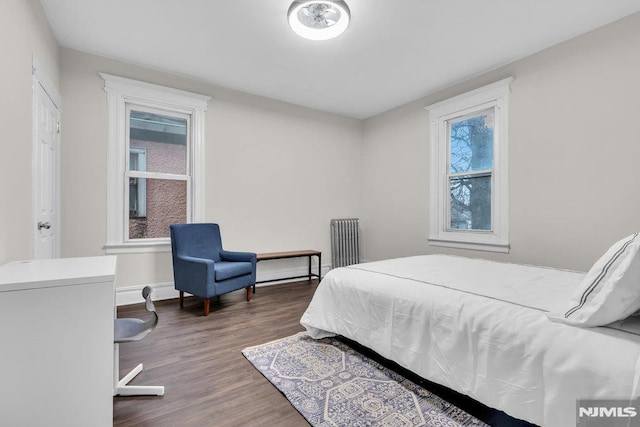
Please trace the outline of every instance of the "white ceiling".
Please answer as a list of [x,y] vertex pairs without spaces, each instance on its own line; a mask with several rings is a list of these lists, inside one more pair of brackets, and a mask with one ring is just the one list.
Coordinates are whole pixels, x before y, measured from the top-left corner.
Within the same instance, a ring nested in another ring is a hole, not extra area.
[[352,12],[352,23],[343,35],[329,41],[315,42],[303,39],[293,33],[288,26],[285,14],[292,0],[40,0],[59,44],[66,47],[191,77],[214,84],[299,105],[361,119],[369,117],[536,52],[636,12],[640,11],[640,0],[346,0]]

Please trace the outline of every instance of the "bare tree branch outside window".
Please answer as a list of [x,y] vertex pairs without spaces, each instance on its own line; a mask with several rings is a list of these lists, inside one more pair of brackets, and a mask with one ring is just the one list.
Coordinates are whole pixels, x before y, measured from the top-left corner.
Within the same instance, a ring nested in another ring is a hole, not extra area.
[[491,230],[492,226],[491,215],[491,192],[493,165],[493,144],[494,138],[493,111],[484,112],[479,115],[456,120],[449,123],[450,140],[449,147],[449,153],[450,165],[449,169],[450,203],[450,228],[455,229],[482,230]]

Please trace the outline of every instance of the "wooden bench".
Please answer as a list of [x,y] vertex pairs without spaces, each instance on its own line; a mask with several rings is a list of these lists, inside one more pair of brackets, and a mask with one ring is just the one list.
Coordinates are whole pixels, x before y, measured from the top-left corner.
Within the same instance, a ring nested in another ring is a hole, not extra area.
[[[257,260],[258,262],[262,261],[302,257],[308,257],[308,274],[300,276],[286,277],[259,281],[255,283],[264,283],[285,280],[304,278],[312,279],[312,277],[316,277],[321,281],[321,252],[314,250],[297,250],[293,251],[262,253],[257,254]],[[313,273],[311,267],[311,257],[316,256],[318,260],[318,273]],[[252,291],[255,293],[255,284]]]

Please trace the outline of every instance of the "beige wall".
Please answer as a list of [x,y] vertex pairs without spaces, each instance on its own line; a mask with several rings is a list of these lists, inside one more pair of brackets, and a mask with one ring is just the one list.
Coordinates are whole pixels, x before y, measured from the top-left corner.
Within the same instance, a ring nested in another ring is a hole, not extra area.
[[1,0],[0,6],[0,91],[3,100],[0,104],[0,127],[2,131],[0,165],[0,258],[0,264],[12,260],[29,259],[33,257],[33,220],[31,187],[32,175],[31,161],[32,145],[32,71],[33,57],[37,58],[53,85],[59,85],[59,67],[58,48],[40,4],[37,0]]
[[[638,163],[640,156],[640,138],[637,125],[640,112],[640,13],[539,53],[500,69],[367,120],[364,133],[363,230],[366,240],[363,256],[370,260],[406,255],[441,252],[582,270],[586,270],[614,241],[640,229],[640,177]],[[511,254],[498,255],[466,250],[444,250],[428,246],[429,140],[428,116],[424,106],[510,76],[514,77],[511,87],[509,127],[510,225]]]
[[[637,168],[640,146],[635,125],[640,114],[640,54],[640,18],[638,14],[515,63],[362,122],[314,111],[91,55],[57,47],[38,1],[34,0],[8,0],[0,3],[0,40],[3,64],[0,70],[5,100],[2,104],[3,151],[12,155],[1,157],[2,187],[0,213],[0,262],[32,257],[31,180],[31,63],[35,54],[63,96],[62,183],[62,256],[102,255],[106,231],[106,97],[99,71],[213,96],[206,117],[206,218],[221,223],[225,245],[231,249],[265,251],[305,248],[321,249],[329,263],[329,220],[334,217],[361,216],[365,259],[371,260],[439,251],[584,270],[615,240],[639,228],[640,208]],[[512,251],[508,256],[469,251],[439,250],[427,246],[428,214],[428,122],[424,106],[508,76],[513,76],[510,115],[510,219]],[[118,286],[171,282],[170,255],[166,253],[120,256]],[[304,265],[294,262],[275,264],[278,269]]]
[[[324,264],[330,261],[329,223],[331,218],[357,215],[360,211],[360,198],[362,122],[245,94],[183,78],[67,49],[61,49],[61,75],[65,114],[63,123],[65,151],[62,161],[63,223],[62,256],[103,255],[106,232],[106,184],[107,110],[104,82],[97,72],[103,72],[212,96],[206,116],[206,220],[220,223],[224,245],[228,249],[260,252],[299,249],[319,249],[325,254]],[[170,282],[172,278],[170,253],[119,255],[117,286],[125,286]],[[304,266],[305,259],[259,267],[264,271],[276,268],[296,268]]]

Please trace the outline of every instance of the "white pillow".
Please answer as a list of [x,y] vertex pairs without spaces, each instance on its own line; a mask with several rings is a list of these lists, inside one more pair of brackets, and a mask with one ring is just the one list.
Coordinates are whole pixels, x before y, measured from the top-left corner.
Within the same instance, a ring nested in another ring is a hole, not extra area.
[[636,233],[613,244],[609,249],[592,267],[567,303],[547,315],[552,320],[582,326],[602,326],[628,317],[640,309],[640,235]]

